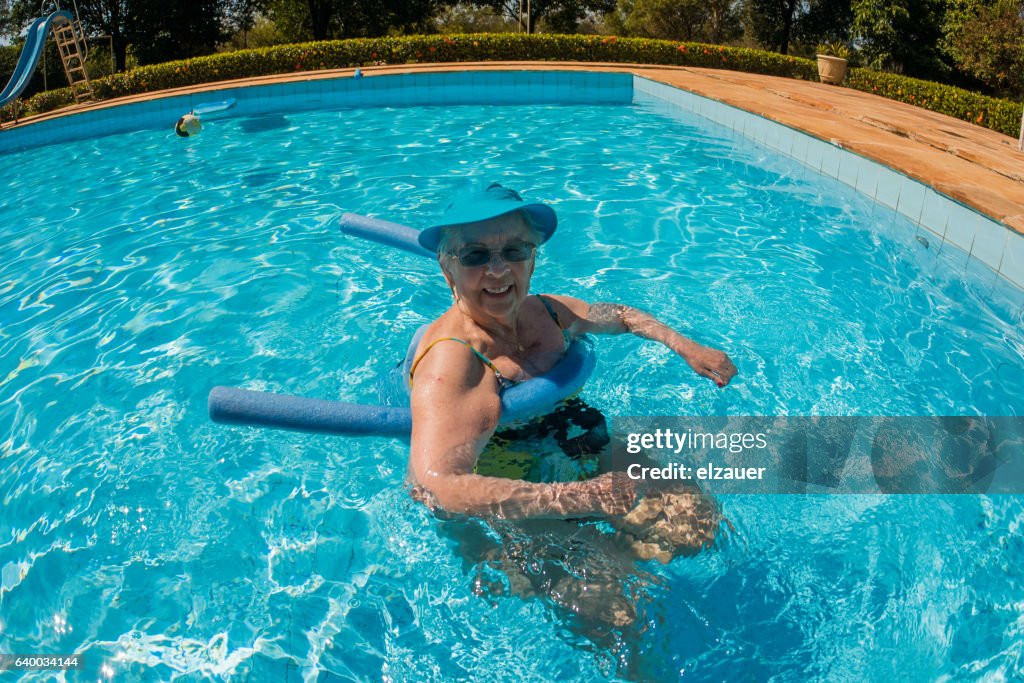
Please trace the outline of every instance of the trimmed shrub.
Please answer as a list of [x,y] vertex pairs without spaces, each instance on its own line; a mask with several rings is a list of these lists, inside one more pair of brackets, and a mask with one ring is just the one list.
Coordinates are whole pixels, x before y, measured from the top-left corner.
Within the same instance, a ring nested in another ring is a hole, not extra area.
[[921,107],[989,128],[1013,137],[1018,135],[1021,118],[1021,104],[1008,100],[995,98],[955,87],[888,73],[857,68],[849,70],[845,84],[852,88]]
[[[707,44],[612,36],[501,33],[493,34],[422,35],[315,42],[229,52],[146,66],[93,81],[97,98],[104,99],[226,80],[295,72],[389,64],[480,61],[585,61],[717,68],[809,80],[818,78],[815,61],[764,51]],[[916,104],[1015,136],[1018,113],[1019,105],[938,84],[855,68],[847,79],[851,87]],[[72,102],[68,89],[37,94],[27,102],[26,113],[42,113]],[[2,113],[10,119],[9,108]]]

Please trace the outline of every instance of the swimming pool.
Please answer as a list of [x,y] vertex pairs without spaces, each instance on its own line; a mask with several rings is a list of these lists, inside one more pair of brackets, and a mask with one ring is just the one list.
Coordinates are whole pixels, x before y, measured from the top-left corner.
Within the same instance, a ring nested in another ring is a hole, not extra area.
[[406,453],[401,443],[375,439],[350,440],[216,426],[206,419],[205,394],[215,383],[372,402],[390,390],[377,379],[402,357],[411,332],[447,306],[448,293],[429,262],[338,235],[334,219],[344,209],[420,225],[430,221],[438,198],[461,178],[496,178],[556,207],[562,227],[541,254],[533,289],[643,305],[703,342],[728,349],[742,375],[726,392],[699,381],[664,349],[628,338],[601,339],[599,366],[584,396],[611,415],[692,414],[1018,414],[1023,385],[1019,290],[992,287],[989,271],[966,269],[952,250],[925,248],[907,215],[735,133],[657,101],[605,103],[277,111],[211,121],[199,137],[178,140],[168,126],[4,154],[2,221],[7,248],[0,260],[0,424],[4,425],[0,551],[0,651],[84,653],[82,679],[421,680],[593,680],[613,676],[618,658],[654,677],[806,679],[1022,675],[1020,497],[858,496],[733,496],[721,501],[736,530],[713,552],[628,573],[648,627],[614,647],[580,633],[550,601],[477,594],[477,570],[443,528],[402,491]]

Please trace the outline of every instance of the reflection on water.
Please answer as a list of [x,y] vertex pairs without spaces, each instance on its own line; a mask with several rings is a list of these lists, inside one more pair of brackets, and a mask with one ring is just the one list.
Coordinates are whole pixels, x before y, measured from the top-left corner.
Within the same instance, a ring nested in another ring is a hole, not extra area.
[[636,108],[531,106],[292,112],[265,120],[213,119],[185,146],[166,131],[144,131],[6,155],[0,185],[0,378],[0,652],[83,652],[90,681],[109,667],[113,680],[528,680],[601,680],[618,672],[647,680],[1021,678],[1019,623],[1024,514],[1019,496],[720,496],[718,502],[733,528],[712,549],[662,565],[621,552],[622,531],[594,523],[563,524],[568,534],[501,526],[479,529],[481,549],[464,549],[403,489],[408,446],[383,439],[339,439],[211,425],[206,416],[206,393],[217,384],[357,402],[378,402],[378,379],[404,357],[411,334],[451,303],[435,262],[339,236],[335,218],[345,210],[428,226],[453,178],[498,179],[556,207],[561,226],[539,254],[534,290],[640,305],[700,341],[729,351],[741,374],[725,392],[696,377],[671,351],[628,337],[601,338],[598,367],[581,397],[612,420],[621,415],[1013,415],[1023,393],[1019,296],[950,269],[899,214],[696,119],[670,120]]

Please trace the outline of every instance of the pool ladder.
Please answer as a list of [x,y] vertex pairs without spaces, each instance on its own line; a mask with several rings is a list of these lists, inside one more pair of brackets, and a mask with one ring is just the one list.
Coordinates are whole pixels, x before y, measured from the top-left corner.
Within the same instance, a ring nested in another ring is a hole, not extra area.
[[85,64],[87,56],[87,48],[80,22],[76,20],[53,26],[54,36],[71,91],[77,103],[93,99],[94,93]]

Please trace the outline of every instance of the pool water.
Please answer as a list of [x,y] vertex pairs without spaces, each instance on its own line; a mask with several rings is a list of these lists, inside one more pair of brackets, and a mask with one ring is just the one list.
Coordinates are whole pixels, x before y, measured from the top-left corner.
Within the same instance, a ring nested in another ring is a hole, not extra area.
[[392,391],[380,381],[401,357],[414,330],[449,305],[448,291],[431,261],[339,235],[335,218],[348,210],[419,226],[430,224],[444,195],[463,180],[499,180],[557,208],[560,230],[540,254],[533,290],[640,305],[695,339],[728,351],[741,372],[730,388],[719,391],[661,346],[626,337],[599,339],[600,363],[583,397],[609,415],[1019,415],[1024,386],[1019,294],[992,296],[970,276],[957,276],[902,216],[706,121],[652,106],[543,106],[333,110],[210,120],[199,137],[178,140],[169,126],[3,155],[0,225],[5,247],[0,256],[0,652],[84,654],[84,667],[68,680],[598,680],[609,678],[779,680],[1013,678],[1024,676],[1022,499],[1018,496],[730,496],[719,501],[733,528],[713,550],[666,565],[644,564],[621,574],[641,616],[630,632],[593,635],[549,599],[487,594],[474,581],[482,570],[403,488],[407,450],[399,441],[324,437],[215,425],[206,416],[206,393],[217,383],[368,403]]

